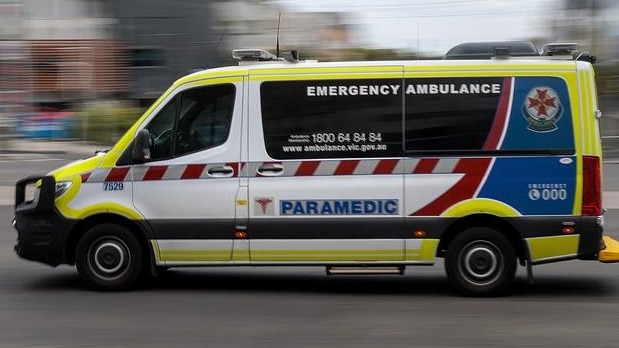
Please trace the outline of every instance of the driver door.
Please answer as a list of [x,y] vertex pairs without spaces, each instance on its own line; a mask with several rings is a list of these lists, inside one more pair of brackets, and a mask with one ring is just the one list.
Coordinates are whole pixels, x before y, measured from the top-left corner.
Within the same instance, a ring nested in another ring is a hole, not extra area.
[[150,132],[150,160],[142,164],[133,164],[132,171],[134,186],[134,206],[142,213],[154,232],[159,264],[171,265],[178,264],[196,264],[231,260],[235,215],[235,201],[239,185],[240,133],[242,110],[242,77],[232,81],[210,81],[208,85],[182,87],[171,95],[143,126]]

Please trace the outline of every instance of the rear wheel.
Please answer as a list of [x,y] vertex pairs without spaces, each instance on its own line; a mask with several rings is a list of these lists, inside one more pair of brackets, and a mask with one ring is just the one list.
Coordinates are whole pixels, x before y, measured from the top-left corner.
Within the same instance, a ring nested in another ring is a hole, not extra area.
[[124,290],[133,286],[140,276],[142,269],[142,249],[138,240],[127,228],[114,224],[100,224],[88,230],[78,244],[76,251],[76,267],[81,277],[87,285],[97,290]]
[[494,296],[503,294],[510,286],[515,278],[516,264],[516,257],[514,249],[509,240],[499,232],[490,228],[480,227],[474,227],[466,230],[457,235],[451,243],[445,258],[446,273],[451,284],[460,293],[467,296]]

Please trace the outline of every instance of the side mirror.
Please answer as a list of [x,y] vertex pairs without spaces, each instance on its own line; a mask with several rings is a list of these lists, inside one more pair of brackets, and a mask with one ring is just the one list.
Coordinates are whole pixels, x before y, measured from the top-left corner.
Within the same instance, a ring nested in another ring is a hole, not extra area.
[[141,129],[137,134],[134,140],[132,148],[132,163],[143,163],[150,159],[150,132],[146,129]]

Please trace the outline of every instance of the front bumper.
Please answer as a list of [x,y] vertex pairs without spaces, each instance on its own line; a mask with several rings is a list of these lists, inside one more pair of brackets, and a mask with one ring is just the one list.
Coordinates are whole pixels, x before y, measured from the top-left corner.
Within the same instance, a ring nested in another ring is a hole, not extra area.
[[[66,251],[67,239],[70,231],[75,224],[75,222],[62,217],[55,208],[55,180],[53,176],[35,175],[19,180],[16,184],[15,207],[15,217],[13,221],[13,226],[17,232],[18,238],[14,249],[18,256],[25,259],[44,263],[53,266],[67,262]],[[35,184],[40,181],[37,192],[31,200],[26,200],[26,186]]]

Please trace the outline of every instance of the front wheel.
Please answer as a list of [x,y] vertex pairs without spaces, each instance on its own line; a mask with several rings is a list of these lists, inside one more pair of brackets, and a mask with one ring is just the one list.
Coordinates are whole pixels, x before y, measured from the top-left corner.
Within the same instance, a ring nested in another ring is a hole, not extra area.
[[445,259],[445,266],[448,279],[454,288],[463,295],[470,296],[495,296],[503,294],[510,286],[515,278],[516,266],[516,257],[514,249],[509,240],[499,232],[490,228],[477,227],[465,230],[456,236],[449,246]]
[[139,242],[134,234],[126,228],[115,224],[100,224],[88,230],[78,243],[76,251],[76,267],[81,277],[87,285],[97,290],[126,290],[135,284],[139,277],[142,269],[142,249]]

